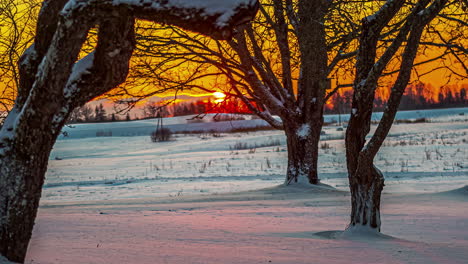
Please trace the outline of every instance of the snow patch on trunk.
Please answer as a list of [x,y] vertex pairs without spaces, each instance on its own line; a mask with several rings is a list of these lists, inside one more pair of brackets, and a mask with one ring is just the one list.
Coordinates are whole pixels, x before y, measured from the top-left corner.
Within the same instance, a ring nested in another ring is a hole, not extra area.
[[12,140],[16,132],[17,124],[18,126],[18,121],[22,112],[23,111],[18,111],[18,109],[17,108],[13,108],[10,112],[5,120],[3,125],[0,131],[0,156],[4,156],[6,151],[9,149],[8,145],[8,141]]
[[108,53],[108,56],[112,58],[119,54],[120,53],[120,49],[117,49],[113,50],[114,51]]
[[297,131],[297,136],[301,138],[306,138],[310,133],[310,128],[309,124],[303,124]]

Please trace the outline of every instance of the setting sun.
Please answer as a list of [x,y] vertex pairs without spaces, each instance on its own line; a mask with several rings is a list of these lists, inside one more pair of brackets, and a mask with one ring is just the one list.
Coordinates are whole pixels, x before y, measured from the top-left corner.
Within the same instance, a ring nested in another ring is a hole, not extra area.
[[218,103],[223,102],[225,100],[226,96],[224,93],[220,92],[214,92],[213,95],[216,99],[215,102]]

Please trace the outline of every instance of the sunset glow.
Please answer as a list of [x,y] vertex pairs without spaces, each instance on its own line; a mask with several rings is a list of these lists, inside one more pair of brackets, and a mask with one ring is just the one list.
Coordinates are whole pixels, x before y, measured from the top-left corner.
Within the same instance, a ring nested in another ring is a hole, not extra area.
[[214,101],[217,103],[223,102],[225,100],[226,96],[224,93],[220,92],[214,92],[213,94],[213,98],[214,96],[216,100]]

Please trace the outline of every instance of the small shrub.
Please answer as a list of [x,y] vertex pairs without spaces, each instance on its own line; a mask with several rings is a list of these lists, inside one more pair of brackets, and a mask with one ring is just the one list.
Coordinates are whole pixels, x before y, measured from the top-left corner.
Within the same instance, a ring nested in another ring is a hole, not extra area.
[[211,134],[212,137],[218,138],[223,136],[217,131],[213,129],[208,132]]
[[241,142],[237,142],[232,146],[230,146],[230,150],[239,150],[248,149],[248,144],[246,143]]
[[396,120],[396,123],[399,124],[406,124],[423,123],[428,123],[429,121],[428,119],[424,118],[418,118],[416,119],[410,119]]
[[326,150],[331,148],[329,143],[325,142],[323,143],[321,143],[320,147],[322,150]]
[[249,149],[250,153],[254,149],[266,147],[277,146],[281,145],[281,141],[278,139],[271,140],[260,144],[255,143],[253,144],[249,144],[245,142],[237,142],[232,146],[229,147],[231,151],[232,150],[244,150]]
[[425,150],[426,160],[431,160],[431,151],[426,149]]
[[204,162],[199,170],[200,173],[204,173],[205,172],[207,168],[207,164],[205,163]]
[[171,140],[173,134],[171,130],[167,128],[160,128],[162,129],[158,129],[151,134],[151,138],[152,142],[163,142]]

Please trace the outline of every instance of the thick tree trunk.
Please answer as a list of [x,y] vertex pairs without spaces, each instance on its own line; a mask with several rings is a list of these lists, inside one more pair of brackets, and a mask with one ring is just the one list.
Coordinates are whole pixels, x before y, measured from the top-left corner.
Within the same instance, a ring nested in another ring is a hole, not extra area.
[[348,174],[351,194],[351,206],[352,206],[349,230],[364,228],[372,229],[380,232],[380,199],[382,190],[384,186],[384,178],[382,174],[373,164],[373,160],[374,156],[367,153],[364,148],[366,141],[366,137],[370,130],[370,123],[372,111],[372,100],[361,101],[353,100],[353,112],[350,119],[346,133],[346,154]]
[[56,137],[44,132],[52,129],[49,122],[28,130],[18,131],[22,141],[32,143],[28,144],[15,145],[15,148],[1,159],[1,164],[9,164],[5,166],[0,166],[0,190],[2,190],[0,208],[0,251],[7,259],[17,262],[23,262],[31,235],[36,215],[44,179],[44,175],[46,171],[50,152]]
[[359,230],[361,228],[365,227],[380,232],[381,221],[380,220],[380,199],[384,184],[384,178],[381,172],[371,163],[360,164],[358,169],[350,182],[351,200],[351,204],[352,206],[350,223],[348,229],[352,230],[355,229]]
[[[424,10],[430,1],[419,1],[396,37],[376,63],[376,55],[378,40],[382,30],[400,9],[404,2],[400,1],[388,2],[373,16],[363,19],[362,30],[360,38],[360,45],[357,58],[352,107],[352,113],[346,133],[346,153],[348,174],[352,199],[352,209],[349,229],[358,229],[366,226],[380,232],[380,199],[382,190],[384,186],[384,178],[382,174],[373,164],[373,160],[389,131],[397,111],[404,90],[408,83],[422,32],[427,24],[437,15],[447,2],[446,0],[434,1],[429,7]],[[370,130],[370,122],[373,106],[374,95],[378,81],[384,69],[407,37],[405,37],[409,34],[403,54],[398,76],[391,90],[390,98],[381,120],[374,134],[366,145],[366,137]]]
[[320,121],[312,125],[313,124],[303,124],[299,126],[296,124],[287,124],[285,127],[285,131],[287,140],[288,156],[288,166],[287,171],[286,184],[304,183],[317,184],[319,183],[318,172],[318,147],[322,125]]
[[298,103],[301,114],[296,117],[290,116],[282,117],[288,144],[288,166],[286,184],[306,182],[312,184],[318,184],[318,147],[323,121],[323,108],[326,89],[328,88],[327,71],[327,55],[324,19],[329,2],[321,0],[314,0],[312,1],[298,1],[298,17],[300,22],[298,25],[298,43],[301,54],[300,58],[301,62],[300,74],[298,82]]

